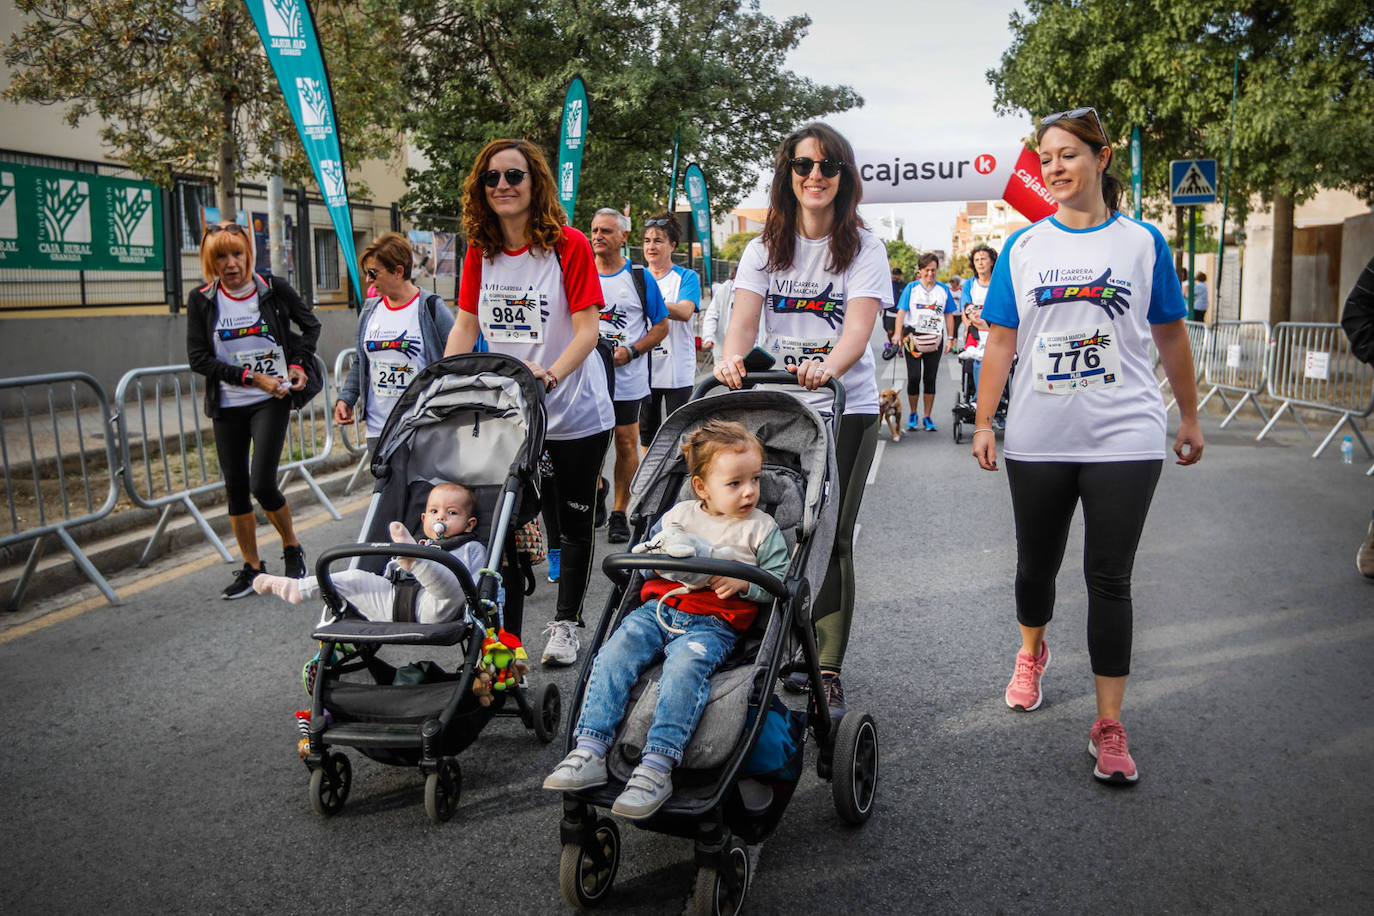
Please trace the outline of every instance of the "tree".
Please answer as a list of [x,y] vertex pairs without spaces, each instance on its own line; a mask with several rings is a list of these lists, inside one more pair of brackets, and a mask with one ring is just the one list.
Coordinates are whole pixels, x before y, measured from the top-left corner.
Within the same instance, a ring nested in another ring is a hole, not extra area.
[[430,159],[430,169],[408,173],[412,188],[407,205],[452,213],[461,208],[461,183],[482,145],[497,137],[525,137],[540,146],[554,163],[564,90],[571,76],[581,72],[589,93],[588,132],[580,180],[576,223],[584,226],[595,209],[607,205],[642,213],[667,205],[674,132],[681,128],[680,160],[700,163],[709,183],[714,210],[724,213],[755,186],[757,167],[769,161],[785,133],[804,122],[863,103],[859,96],[846,87],[820,86],[778,66],[805,34],[810,20],[801,15],[777,21],[759,11],[757,0],[551,0],[535,5],[522,0],[420,0],[415,4],[414,55],[406,69],[413,106],[408,121],[414,143]]
[[731,261],[738,261],[741,257],[749,242],[760,234],[759,232],[741,232],[730,235],[722,246],[717,256],[723,259]]
[[1291,296],[1291,244],[1280,241],[1284,225],[1292,226],[1293,207],[1323,187],[1348,189],[1374,200],[1374,84],[1374,7],[1362,0],[1264,0],[1196,4],[1181,0],[1027,0],[1025,14],[1011,15],[1012,41],[998,69],[988,71],[1000,112],[1029,111],[1039,116],[1086,103],[1095,106],[1123,164],[1132,125],[1142,128],[1144,194],[1150,210],[1157,215],[1167,207],[1169,159],[1217,158],[1224,168],[1228,139],[1232,66],[1239,60],[1233,167],[1229,176],[1231,208],[1242,223],[1253,195],[1275,208],[1276,239],[1271,287],[1271,321],[1286,318]]
[[[12,101],[67,105],[66,119],[72,126],[94,115],[106,123],[99,133],[111,154],[148,179],[170,188],[178,175],[211,173],[218,177],[220,210],[231,213],[239,174],[267,174],[274,165],[274,141],[280,140],[282,174],[290,181],[303,181],[311,172],[257,32],[242,0],[90,0],[79,5],[58,0],[16,0],[16,7],[31,20],[5,45],[5,59],[13,78],[3,97]],[[345,166],[394,152],[399,144],[393,130],[403,97],[392,50],[401,44],[402,0],[362,0],[353,3],[317,2],[314,11],[330,74]]]
[[894,268],[901,268],[905,279],[909,281],[915,277],[918,262],[921,252],[902,240],[890,240],[885,243],[890,266]]

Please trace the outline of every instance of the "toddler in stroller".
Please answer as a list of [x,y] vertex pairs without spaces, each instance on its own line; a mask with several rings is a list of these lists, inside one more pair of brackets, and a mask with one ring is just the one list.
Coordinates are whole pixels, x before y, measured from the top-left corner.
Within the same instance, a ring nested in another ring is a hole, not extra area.
[[[981,318],[982,307],[970,304],[965,307],[963,313],[964,326],[967,332],[964,345],[958,356],[961,366],[961,384],[953,410],[953,438],[956,443],[961,443],[963,424],[975,424],[977,405],[977,379],[985,351],[988,326]],[[1011,377],[1003,391],[993,421],[994,429],[1004,428],[1005,423]]]
[[[389,562],[382,575],[355,568],[334,573],[330,578],[337,592],[369,621],[389,621],[397,619],[397,602],[414,602],[413,615],[402,610],[402,616],[412,616],[417,623],[437,623],[454,619],[465,607],[465,596],[456,575],[434,561],[399,556]],[[458,483],[442,482],[431,488],[421,522],[423,534],[429,541],[453,554],[475,582],[486,561],[486,549],[472,533],[477,524],[476,498],[470,489]],[[295,605],[318,597],[320,590],[317,577],[296,578],[263,574],[254,579],[253,589],[260,594],[273,594]],[[394,543],[415,545],[416,541],[404,523],[393,520],[388,528]],[[397,585],[406,582],[408,572],[418,585],[418,591],[408,594]]]
[[[733,648],[740,632],[750,627],[760,604],[771,600],[763,587],[729,576],[672,572],[644,583],[640,597],[645,602],[627,616],[594,658],[581,715],[574,729],[576,746],[544,782],[544,788],[571,792],[602,786],[607,782],[606,753],[625,714],[630,691],[645,669],[661,658],[663,662],[658,698],[641,760],[611,810],[636,820],[652,816],[672,794],[671,771],[676,767],[707,703],[710,675]],[[662,516],[658,533],[636,551],[734,560],[752,564],[779,578],[785,573],[789,557],[786,542],[773,519],[758,508],[763,449],[757,438],[738,422],[711,420],[692,432],[683,448],[695,498],[680,502]]]

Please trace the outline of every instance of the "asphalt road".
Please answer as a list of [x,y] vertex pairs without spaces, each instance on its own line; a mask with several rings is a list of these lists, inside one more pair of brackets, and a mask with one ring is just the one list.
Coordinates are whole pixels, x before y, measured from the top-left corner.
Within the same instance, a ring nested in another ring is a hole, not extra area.
[[[942,370],[936,432],[884,444],[859,520],[857,618],[844,676],[850,704],[878,718],[882,751],[878,810],[866,827],[852,830],[837,819],[828,787],[809,767],[776,836],[761,848],[748,913],[1218,913],[1367,912],[1374,813],[1368,774],[1374,767],[1374,583],[1357,575],[1352,558],[1374,507],[1374,481],[1336,458],[1308,459],[1311,447],[1288,423],[1277,440],[1255,445],[1253,415],[1226,432],[1208,420],[1206,457],[1195,469],[1166,465],[1135,567],[1135,659],[1124,718],[1142,780],[1125,791],[1096,784],[1085,744],[1094,709],[1085,643],[1080,527],[1076,524],[1061,579],[1044,707],[1030,715],[1010,712],[1001,699],[1017,645],[1012,599],[1014,548],[1004,474],[983,472],[948,434],[952,386]],[[125,605],[41,618],[34,629],[0,632],[1,911],[8,913],[558,913],[559,799],[538,786],[560,755],[561,742],[543,746],[511,719],[496,720],[461,758],[465,783],[458,816],[440,828],[425,820],[421,778],[354,755],[354,786],[345,810],[329,821],[311,812],[306,769],[297,761],[292,711],[306,703],[298,672],[311,653],[312,610],[269,599],[216,600],[231,568],[205,559],[188,570],[166,563]],[[691,844],[625,827],[622,865],[608,913],[680,913],[692,887]],[[362,513],[357,502],[343,522],[315,524],[303,534],[310,553],[354,537]],[[527,608],[524,638],[537,654],[554,589],[543,584]],[[569,692],[575,669],[535,670],[535,684],[551,677]],[[609,586],[596,574],[587,614],[599,614]]]

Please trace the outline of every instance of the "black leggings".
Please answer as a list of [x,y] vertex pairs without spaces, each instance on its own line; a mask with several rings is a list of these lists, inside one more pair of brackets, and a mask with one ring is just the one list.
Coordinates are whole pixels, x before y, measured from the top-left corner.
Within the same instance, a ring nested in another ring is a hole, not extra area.
[[679,388],[666,389],[660,388],[651,388],[650,394],[642,401],[639,419],[640,425],[640,444],[647,448],[651,443],[660,425],[668,416],[687,402],[692,390],[692,385]]
[[229,515],[241,515],[252,512],[251,494],[265,511],[274,512],[287,503],[277,484],[277,473],[290,418],[290,399],[269,398],[257,403],[239,407],[221,408],[213,421],[216,449],[228,499]]
[[555,487],[545,497],[554,499],[558,525],[558,539],[556,545],[551,539],[550,546],[558,546],[561,552],[555,619],[582,622],[582,607],[592,568],[594,539],[594,515],[600,471],[612,433],[608,430],[581,439],[544,442],[552,464]]
[[1012,500],[1018,552],[1015,588],[1017,619],[1024,627],[1044,627],[1052,617],[1055,598],[1055,581],[1062,561],[1074,509],[1081,499],[1084,516],[1084,573],[1088,595],[1087,638],[1092,672],[1098,676],[1123,677],[1129,674],[1133,616],[1131,577],[1136,550],[1162,466],[1162,459],[1096,463],[1032,462],[1005,459]]
[[903,351],[908,375],[907,394],[914,397],[920,394],[923,380],[926,394],[933,395],[936,391],[936,383],[942,350],[938,348],[932,352],[913,354],[908,349]]
[[824,580],[813,600],[813,621],[819,646],[820,668],[839,672],[846,653],[853,617],[855,600],[855,576],[853,556],[853,535],[867,477],[876,448],[879,416],[875,414],[847,414],[841,418],[836,439],[836,457],[838,492],[835,497],[839,505],[834,544]]

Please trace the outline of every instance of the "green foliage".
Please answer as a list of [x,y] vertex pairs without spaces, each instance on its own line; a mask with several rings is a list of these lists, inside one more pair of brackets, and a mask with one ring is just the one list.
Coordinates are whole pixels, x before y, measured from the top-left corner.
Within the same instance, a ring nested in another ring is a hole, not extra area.
[[412,3],[412,56],[407,69],[411,139],[432,163],[426,171],[411,171],[408,207],[454,213],[461,208],[461,183],[482,145],[497,137],[525,137],[538,144],[555,164],[564,90],[572,75],[582,74],[589,94],[588,137],[583,160],[575,223],[584,227],[597,207],[627,205],[637,214],[663,208],[667,202],[674,132],[681,128],[680,163],[698,162],[707,176],[714,210],[723,213],[754,187],[755,168],[769,160],[785,133],[806,121],[863,104],[858,95],[846,87],[818,85],[779,67],[786,53],[798,44],[811,22],[804,15],[777,21],[759,11],[755,0],[567,0],[418,0]]
[[902,268],[904,281],[909,282],[915,278],[917,265],[921,252],[903,240],[891,240],[886,242],[887,255],[891,268]]
[[[293,183],[306,180],[310,170],[279,88],[242,0],[91,0],[78,4],[55,0],[15,0],[28,22],[5,46],[4,55],[13,77],[3,96],[10,101],[65,105],[67,122],[74,125],[96,116],[105,121],[99,135],[111,152],[138,173],[168,188],[180,174],[217,174],[232,186],[239,174],[265,174],[271,161],[273,137],[281,138],[284,177]],[[330,72],[345,164],[353,167],[365,159],[392,154],[399,144],[393,130],[403,100],[394,48],[400,47],[403,0],[330,0],[312,5]],[[229,163],[220,162],[221,143],[227,136],[233,143]]]
[[1169,159],[1216,158],[1225,170],[1234,60],[1241,61],[1230,189],[1232,206],[1241,214],[1252,192],[1269,201],[1277,187],[1300,202],[1321,187],[1345,187],[1374,200],[1374,79],[1374,6],[1363,0],[1262,0],[1200,4],[1182,0],[1027,0],[1025,12],[1011,15],[1012,42],[997,69],[988,72],[999,112],[1028,111],[1037,117],[1083,104],[1095,106],[1121,161],[1113,170],[1129,188],[1128,146],[1131,126],[1141,127],[1146,203],[1156,216],[1167,209]]
[[738,262],[749,242],[760,234],[759,232],[740,232],[730,235],[722,246],[716,257],[727,260]]

